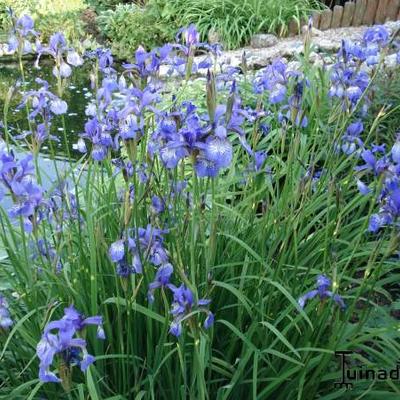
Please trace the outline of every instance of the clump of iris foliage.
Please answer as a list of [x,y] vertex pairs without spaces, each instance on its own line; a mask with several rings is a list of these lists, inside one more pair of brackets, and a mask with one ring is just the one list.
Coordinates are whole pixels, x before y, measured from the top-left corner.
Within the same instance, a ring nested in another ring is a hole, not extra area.
[[[1,241],[7,255],[0,262],[6,284],[0,298],[0,394],[6,398],[46,399],[313,399],[351,398],[344,390],[332,386],[342,376],[335,350],[354,350],[352,361],[357,368],[393,368],[400,357],[398,322],[394,317],[399,274],[400,142],[395,130],[382,129],[400,105],[375,109],[376,81],[396,72],[382,70],[383,58],[396,47],[388,32],[381,25],[368,29],[360,43],[344,42],[331,69],[311,66],[307,56],[313,45],[307,35],[302,67],[293,72],[282,59],[253,74],[246,72],[245,58],[241,69],[219,64],[220,46],[201,43],[194,25],[180,31],[176,42],[147,52],[138,47],[131,63],[118,68],[107,48],[83,54],[67,46],[63,33],[54,33],[47,44],[40,44],[31,17],[23,16],[16,20],[8,43],[20,60],[21,80],[11,87],[4,107],[0,164],[3,201],[1,212]],[[86,119],[78,143],[71,144],[65,88],[75,69],[87,65],[92,96],[86,107]],[[36,52],[38,68],[46,57],[53,61],[53,80],[36,79],[36,89],[25,90],[23,54]],[[399,395],[398,382],[389,378],[377,382],[358,381],[350,394],[375,399]],[[41,166],[40,148],[54,149],[55,129],[61,124],[67,152],[67,160]],[[11,99],[19,96],[18,114],[28,120],[28,129],[14,134],[7,121]],[[207,78],[193,81],[192,77],[203,71]],[[200,60],[193,55],[201,50],[205,53]],[[57,178],[49,183],[50,169]]]
[[253,34],[270,32],[280,35],[287,33],[287,27],[291,19],[299,21],[303,20],[314,11],[324,7],[319,0],[201,0],[149,0],[145,2],[137,2],[126,4],[119,4],[114,8],[110,6],[97,7],[99,15],[97,22],[100,30],[105,39],[109,42],[113,53],[122,58],[129,57],[139,44],[148,49],[166,41],[172,40],[178,27],[194,23],[203,41],[212,36],[218,38],[225,48],[236,48],[248,44]]

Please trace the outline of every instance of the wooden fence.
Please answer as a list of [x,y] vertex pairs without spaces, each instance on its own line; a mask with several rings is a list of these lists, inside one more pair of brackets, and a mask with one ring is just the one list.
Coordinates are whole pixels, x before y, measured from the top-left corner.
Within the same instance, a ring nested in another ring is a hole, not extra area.
[[[316,12],[312,15],[313,19],[313,26],[320,30],[325,30],[334,28],[367,25],[382,24],[388,21],[400,20],[400,0],[355,0],[346,2],[345,1],[344,6],[336,5],[331,9],[327,9],[321,12]],[[288,35],[294,35],[298,33],[302,26],[307,24],[307,21],[300,21],[294,20],[289,23],[288,30]]]

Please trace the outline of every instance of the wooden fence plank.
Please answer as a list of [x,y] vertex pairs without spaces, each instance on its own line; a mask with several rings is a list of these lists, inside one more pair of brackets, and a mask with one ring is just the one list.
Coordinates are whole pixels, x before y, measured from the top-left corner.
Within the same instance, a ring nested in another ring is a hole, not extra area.
[[299,33],[301,33],[301,31],[303,27],[304,26],[308,26],[309,20],[310,19],[302,18],[300,21]]
[[289,22],[288,30],[289,36],[296,36],[294,35],[298,34],[299,29],[299,25],[297,20],[293,19]]
[[353,20],[355,8],[355,3],[353,2],[346,2],[344,6],[344,8],[342,20],[342,25],[343,27],[347,27],[351,26]]
[[332,11],[328,9],[326,10],[324,10],[321,14],[320,26],[319,29],[322,30],[326,30],[330,28],[332,19]]
[[381,24],[385,22],[386,16],[386,11],[388,3],[388,0],[380,0],[379,3],[376,14],[375,21],[376,24]]
[[338,28],[341,26],[343,11],[343,7],[338,5],[335,5],[333,12],[331,24],[331,28]]
[[362,20],[363,25],[371,25],[374,23],[379,0],[367,0],[367,3],[366,10],[363,17],[363,22]]
[[315,12],[312,14],[313,26],[314,28],[319,29],[320,18],[321,14],[319,12]]
[[362,22],[366,7],[366,0],[357,0],[355,8],[355,11],[352,25],[355,26],[359,26],[363,23]]
[[386,19],[391,21],[396,20],[398,12],[399,12],[400,8],[400,0],[391,0],[387,6]]

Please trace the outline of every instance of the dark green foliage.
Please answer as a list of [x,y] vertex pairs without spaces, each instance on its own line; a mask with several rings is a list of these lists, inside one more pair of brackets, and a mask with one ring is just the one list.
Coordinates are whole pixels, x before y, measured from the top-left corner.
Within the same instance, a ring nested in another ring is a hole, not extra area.
[[154,46],[173,40],[175,34],[178,26],[172,24],[168,24],[163,19],[157,8],[153,7],[141,7],[133,4],[125,5],[120,4],[113,10],[108,10],[101,13],[97,20],[100,29],[105,38],[109,40],[113,52],[122,58],[126,58],[131,57],[139,45],[141,45],[148,49]]
[[286,26],[290,19],[295,18],[300,19],[309,16],[312,10],[321,7],[320,1],[312,0],[209,0],[176,0],[172,1],[164,0],[156,0],[151,3],[155,3],[163,10],[162,15],[167,18],[175,18],[179,21],[178,25],[183,26],[194,23],[206,41],[208,32],[212,29],[220,35],[226,48],[235,48],[248,43],[251,36],[256,33],[265,32],[279,33]]

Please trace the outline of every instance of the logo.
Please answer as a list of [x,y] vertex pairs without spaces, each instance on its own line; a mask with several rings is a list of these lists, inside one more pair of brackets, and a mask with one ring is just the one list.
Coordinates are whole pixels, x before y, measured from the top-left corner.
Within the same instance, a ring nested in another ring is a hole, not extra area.
[[334,387],[339,389],[340,388],[344,388],[347,390],[353,389],[354,382],[362,380],[369,381],[385,381],[389,378],[392,380],[400,380],[400,362],[397,362],[396,368],[390,370],[382,369],[370,369],[362,367],[347,368],[346,362],[346,358],[355,352],[351,351],[335,351],[335,355],[341,357],[341,373],[342,371],[341,381],[337,382],[334,382]]

